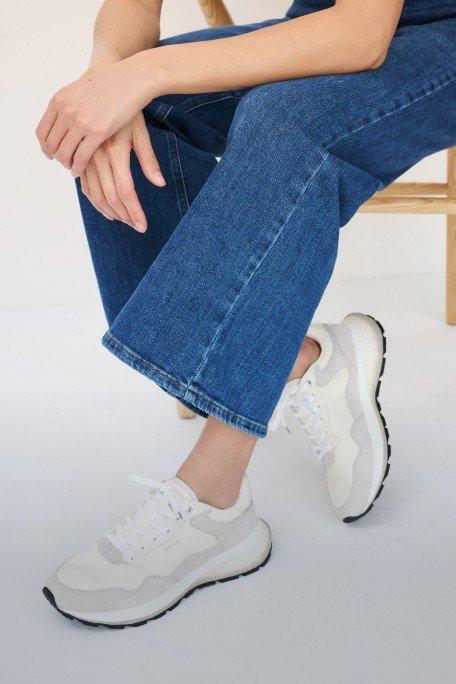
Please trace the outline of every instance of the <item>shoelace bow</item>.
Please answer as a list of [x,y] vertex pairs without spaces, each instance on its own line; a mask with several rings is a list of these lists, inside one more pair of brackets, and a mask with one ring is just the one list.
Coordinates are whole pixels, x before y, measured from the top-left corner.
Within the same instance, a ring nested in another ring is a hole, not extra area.
[[181,499],[176,491],[168,484],[139,476],[132,475],[127,480],[131,483],[146,486],[150,488],[149,496],[135,512],[127,517],[124,522],[117,526],[106,538],[127,557],[132,558],[133,553],[143,548],[143,539],[157,541],[156,533],[169,533],[170,529],[166,522],[168,520],[177,521],[182,518],[183,514],[191,511],[191,507],[188,502]]
[[270,429],[274,431],[280,424],[291,434],[291,430],[287,418],[290,411],[303,427],[318,457],[322,458],[335,446],[328,439],[328,435],[323,418],[320,413],[321,406],[317,403],[317,399],[312,391],[313,385],[312,381],[304,376],[300,379],[289,382],[285,387],[281,397],[269,424]]

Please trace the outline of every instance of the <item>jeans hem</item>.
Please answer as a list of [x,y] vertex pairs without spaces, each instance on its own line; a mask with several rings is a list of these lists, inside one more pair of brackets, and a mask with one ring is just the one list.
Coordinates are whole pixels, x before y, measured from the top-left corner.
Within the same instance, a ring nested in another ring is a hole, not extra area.
[[267,425],[252,421],[232,411],[197,389],[180,381],[167,372],[161,369],[126,346],[108,331],[104,335],[102,339],[103,346],[129,366],[152,380],[167,393],[180,400],[187,405],[199,415],[205,416],[209,414],[231,426],[259,438],[265,437],[267,433]]

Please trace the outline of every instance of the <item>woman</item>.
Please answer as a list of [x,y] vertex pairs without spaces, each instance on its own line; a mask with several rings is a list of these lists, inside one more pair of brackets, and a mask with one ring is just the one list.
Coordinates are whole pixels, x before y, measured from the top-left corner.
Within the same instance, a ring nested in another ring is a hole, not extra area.
[[267,562],[271,545],[270,529],[255,513],[245,471],[257,439],[265,436],[268,425],[301,423],[324,467],[329,493],[340,519],[349,522],[368,512],[388,471],[389,447],[376,396],[383,365],[384,341],[381,327],[370,317],[352,313],[338,325],[308,327],[331,274],[336,256],[339,230],[366,199],[426,155],[456,144],[456,7],[453,0],[295,0],[286,17],[253,25],[204,30],[159,42],[160,0],[106,0],[96,20],[91,65],[82,78],[56,92],[36,130],[43,152],[63,164],[76,178],[83,218],[109,326],[103,342],[110,351],[208,419],[198,441],[174,477],[165,482],[132,478],[150,489],[146,502],[114,531],[59,568],[48,580],[43,593],[59,612],[85,622],[116,627],[143,623],[162,614],[198,586],[251,572]]

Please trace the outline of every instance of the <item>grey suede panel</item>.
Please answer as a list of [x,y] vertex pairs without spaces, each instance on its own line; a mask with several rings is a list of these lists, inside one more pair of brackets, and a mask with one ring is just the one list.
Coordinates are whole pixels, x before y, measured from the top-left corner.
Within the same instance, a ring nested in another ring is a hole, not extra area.
[[98,550],[103,557],[110,562],[117,565],[125,563],[123,557],[122,552],[118,549],[106,538],[101,538],[99,541],[97,546]]
[[372,444],[363,414],[354,423],[352,427],[351,434],[353,438],[358,445],[360,450],[353,467],[353,483],[350,495],[347,501],[342,507],[338,509],[341,519],[358,515],[365,511],[369,503],[369,495],[372,483],[373,465],[373,455]]
[[253,505],[253,503],[239,516],[234,521],[224,522],[209,519],[210,511],[205,512],[198,516],[196,516],[190,521],[192,526],[199,530],[212,535],[217,538],[217,543],[209,549],[193,554],[186,559],[171,573],[170,577],[175,580],[180,580],[193,570],[208,560],[240,543],[252,533],[258,521]]
[[170,579],[162,576],[148,576],[136,590],[129,590],[121,588],[113,588],[85,591],[66,587],[58,578],[55,572],[47,581],[46,585],[54,595],[58,607],[62,610],[68,612],[98,612],[129,608],[154,599],[176,583]]
[[[324,325],[333,342],[333,352],[325,368],[321,370],[315,363],[315,376],[318,386],[325,386],[341,368],[348,368],[349,376],[345,392],[345,398],[354,419],[351,429],[351,435],[359,448],[359,452],[354,462],[352,488],[348,499],[342,507],[337,509],[341,518],[359,515],[367,508],[369,494],[372,482],[373,456],[372,443],[368,432],[359,394],[358,379],[356,363],[356,356],[352,336],[348,327],[341,325]],[[334,452],[329,452],[322,461],[324,466],[329,470],[334,464]]]
[[356,366],[356,358],[354,346],[350,330],[342,324],[337,325],[324,325],[325,329],[331,337],[333,344],[333,352],[325,368],[321,369],[317,362],[314,366],[315,378],[318,386],[323,387],[330,382],[333,376],[342,368],[348,368],[349,376],[345,393],[348,405],[353,418],[358,418],[362,413],[362,408],[359,396],[358,381]]

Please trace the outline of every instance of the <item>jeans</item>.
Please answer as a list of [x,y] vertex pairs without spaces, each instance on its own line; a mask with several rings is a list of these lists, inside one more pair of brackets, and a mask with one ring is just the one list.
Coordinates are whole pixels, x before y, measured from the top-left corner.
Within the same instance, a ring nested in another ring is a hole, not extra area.
[[[383,66],[375,71],[316,77],[267,84],[244,91],[165,96],[150,103],[144,110],[147,127],[168,186],[157,189],[143,176],[136,158],[132,156],[132,174],[150,228],[142,235],[119,222],[110,222],[94,209],[77,185],[84,223],[109,327],[102,341],[109,351],[202,415],[210,414],[234,427],[263,438],[269,421],[332,272],[337,253],[339,230],[374,192],[388,184],[425,156],[456,144],[456,18],[399,27]],[[209,39],[243,33],[286,18],[259,24],[208,29],[165,40],[165,44]]]
[[[454,0],[405,0],[399,23],[399,27],[416,24],[427,23],[434,21],[456,17],[456,5]],[[335,4],[335,0],[295,0],[287,13],[287,17],[294,18],[319,10],[331,7]]]

